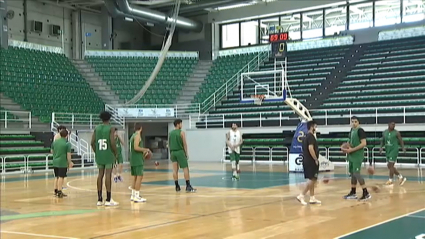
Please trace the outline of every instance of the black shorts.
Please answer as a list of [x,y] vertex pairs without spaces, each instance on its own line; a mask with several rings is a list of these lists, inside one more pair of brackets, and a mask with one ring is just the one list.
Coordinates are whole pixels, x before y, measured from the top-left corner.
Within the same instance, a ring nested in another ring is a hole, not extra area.
[[314,163],[312,164],[303,164],[303,168],[304,174],[305,179],[311,179],[309,180],[317,179],[318,177],[319,170],[319,166]]
[[68,168],[61,168],[56,167],[52,168],[54,169],[54,174],[56,178],[60,177],[63,178],[67,177],[67,174]]

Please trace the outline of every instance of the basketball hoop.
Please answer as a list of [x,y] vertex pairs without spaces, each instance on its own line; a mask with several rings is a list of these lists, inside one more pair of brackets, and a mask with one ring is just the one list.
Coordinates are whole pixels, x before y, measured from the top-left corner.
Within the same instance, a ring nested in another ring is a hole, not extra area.
[[253,95],[250,97],[254,99],[254,104],[258,105],[262,105],[263,100],[265,99],[265,95]]

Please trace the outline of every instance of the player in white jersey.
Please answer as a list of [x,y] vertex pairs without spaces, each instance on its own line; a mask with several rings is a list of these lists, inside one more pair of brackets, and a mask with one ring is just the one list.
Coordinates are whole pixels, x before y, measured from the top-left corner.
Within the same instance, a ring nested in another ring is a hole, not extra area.
[[232,128],[226,135],[226,144],[228,148],[228,152],[230,156],[230,160],[232,165],[232,169],[233,173],[232,180],[238,180],[239,178],[240,169],[239,165],[241,146],[243,142],[242,135],[238,128],[237,124],[233,122],[232,127]]

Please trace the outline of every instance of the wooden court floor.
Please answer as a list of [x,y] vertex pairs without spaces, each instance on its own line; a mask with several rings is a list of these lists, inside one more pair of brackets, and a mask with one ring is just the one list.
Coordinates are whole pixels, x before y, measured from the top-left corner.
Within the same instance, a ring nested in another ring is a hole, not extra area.
[[[124,182],[113,184],[113,198],[121,204],[115,208],[96,207],[96,170],[72,171],[67,179],[67,198],[59,199],[54,197],[52,187],[53,182],[52,173],[25,176],[19,175],[3,176],[1,183],[1,239],[52,238],[153,238],[157,239],[180,238],[240,238],[244,239],[275,238],[361,238],[423,238],[418,235],[425,234],[425,184],[424,169],[403,169],[399,170],[409,179],[404,186],[381,187],[379,192],[372,192],[372,199],[367,202],[349,201],[343,200],[342,196],[348,193],[350,182],[346,174],[345,167],[337,167],[334,173],[321,174],[333,179],[327,184],[321,182],[316,189],[316,197],[322,201],[322,205],[301,206],[295,199],[304,178],[299,174],[288,174],[285,165],[243,164],[240,182],[230,181],[230,165],[218,163],[191,163],[192,183],[198,190],[197,194],[175,193],[170,167],[165,161],[161,161],[159,167],[155,167],[152,162],[148,163],[142,188],[142,194],[148,201],[142,204],[130,203],[129,172],[124,173]],[[375,175],[366,177],[368,185],[382,185],[388,178],[386,168],[379,168]],[[184,186],[184,180],[180,180],[180,184]]]

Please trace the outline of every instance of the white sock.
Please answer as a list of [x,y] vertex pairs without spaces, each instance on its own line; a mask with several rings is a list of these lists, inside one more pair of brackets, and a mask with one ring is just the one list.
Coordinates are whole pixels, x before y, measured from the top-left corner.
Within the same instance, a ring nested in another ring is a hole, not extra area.
[[390,177],[389,182],[392,182],[392,179]]
[[135,194],[135,190],[132,189],[132,193],[131,195],[133,198]]
[[237,176],[237,174],[236,170],[233,170],[233,176]]
[[140,193],[139,191],[135,191],[135,195],[134,195],[137,199],[139,197]]
[[310,196],[310,200],[315,200],[315,196]]
[[237,163],[236,166],[236,170],[239,171],[240,170],[239,163]]
[[403,177],[400,173],[398,176],[399,179],[403,178]]

